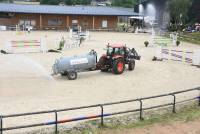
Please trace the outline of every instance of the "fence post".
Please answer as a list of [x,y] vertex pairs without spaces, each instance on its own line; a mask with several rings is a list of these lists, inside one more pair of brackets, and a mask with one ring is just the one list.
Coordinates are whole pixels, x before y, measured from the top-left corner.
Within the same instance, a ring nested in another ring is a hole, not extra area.
[[199,91],[199,95],[198,99],[199,101],[199,107],[200,105],[200,88],[198,89]]
[[3,134],[3,116],[0,115],[0,134]]
[[140,120],[143,120],[143,116],[142,118],[143,114],[143,104],[142,100],[138,100],[140,103]]
[[55,111],[55,134],[59,133],[58,132],[58,117],[56,109]]
[[105,125],[104,124],[104,110],[102,105],[100,105],[101,109],[101,126]]
[[173,108],[172,112],[175,113],[176,113],[176,96],[173,94],[172,93],[173,99]]

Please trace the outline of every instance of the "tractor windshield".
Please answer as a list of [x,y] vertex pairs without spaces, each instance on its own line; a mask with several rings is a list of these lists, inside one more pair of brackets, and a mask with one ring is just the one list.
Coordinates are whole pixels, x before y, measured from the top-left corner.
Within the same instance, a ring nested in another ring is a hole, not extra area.
[[108,47],[107,51],[107,55],[112,55],[114,53],[114,49],[110,47]]
[[107,55],[124,55],[124,51],[123,48],[119,47],[120,48],[116,47],[117,48],[108,47],[107,51]]

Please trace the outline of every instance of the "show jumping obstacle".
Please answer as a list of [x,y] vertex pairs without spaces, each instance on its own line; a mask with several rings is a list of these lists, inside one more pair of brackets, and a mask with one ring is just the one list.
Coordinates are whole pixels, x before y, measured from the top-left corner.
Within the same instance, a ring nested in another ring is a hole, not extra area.
[[170,38],[158,36],[157,37],[153,28],[152,29],[152,33],[150,37],[150,46],[173,46],[171,45],[176,46],[177,39],[178,35],[177,33],[172,33],[170,34]]
[[35,52],[40,52],[45,53],[46,51],[46,44],[44,39],[35,40],[35,39],[33,40],[9,40],[6,44],[5,49],[6,47],[6,52],[11,53],[20,53]]
[[165,60],[178,61],[184,63],[192,64],[193,65],[200,66],[200,50],[190,51],[179,50],[173,49],[163,48],[161,47],[158,52],[157,55],[157,57],[156,58],[160,60]]

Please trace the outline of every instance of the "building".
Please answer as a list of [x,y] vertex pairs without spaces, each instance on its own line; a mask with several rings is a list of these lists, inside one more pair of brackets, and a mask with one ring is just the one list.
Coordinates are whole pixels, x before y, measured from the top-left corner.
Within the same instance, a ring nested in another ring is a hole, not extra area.
[[133,9],[124,8],[120,8],[91,6],[70,6],[36,5],[29,5],[9,4],[1,3],[0,6],[0,25],[9,26],[14,26],[18,24],[27,26],[32,26],[36,29],[44,30],[45,29],[61,29],[63,30],[73,26],[74,25],[78,25],[82,27],[84,29],[110,29],[114,30],[117,26],[118,18],[120,16],[137,16],[138,14],[133,11]]

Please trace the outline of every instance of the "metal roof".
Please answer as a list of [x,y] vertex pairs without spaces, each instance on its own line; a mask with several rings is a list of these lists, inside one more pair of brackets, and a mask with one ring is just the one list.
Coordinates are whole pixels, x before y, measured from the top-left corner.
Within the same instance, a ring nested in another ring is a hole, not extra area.
[[120,8],[112,7],[94,6],[67,6],[49,5],[26,5],[14,4],[0,3],[0,12],[4,12],[19,13],[27,13],[46,14],[59,14],[78,15],[100,15],[119,16],[136,16],[139,15],[132,10],[134,9],[128,8]]

